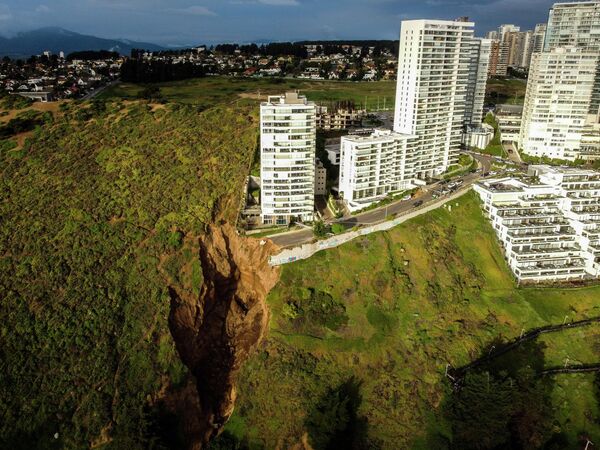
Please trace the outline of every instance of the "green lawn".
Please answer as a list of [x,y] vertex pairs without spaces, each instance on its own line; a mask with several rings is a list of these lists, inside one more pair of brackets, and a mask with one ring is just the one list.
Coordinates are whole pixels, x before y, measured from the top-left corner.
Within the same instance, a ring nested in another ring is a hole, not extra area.
[[488,145],[485,149],[479,149],[479,152],[495,156],[507,157],[507,154],[502,145],[501,140],[501,135],[498,124],[495,117],[492,113],[488,113],[485,118],[484,122],[494,127],[494,135],[492,139]]
[[[451,430],[439,411],[451,392],[443,374],[447,363],[457,368],[489,350],[492,340],[499,338],[511,339],[519,335],[521,330],[563,321],[566,314],[571,320],[600,315],[600,286],[579,288],[517,288],[504,259],[492,229],[482,215],[476,195],[470,192],[451,204],[452,209],[442,208],[407,222],[388,232],[372,234],[331,250],[320,252],[310,259],[283,266],[280,282],[268,297],[272,315],[270,332],[260,351],[247,362],[239,378],[239,395],[231,431],[254,448],[288,448],[306,438],[313,443],[322,438],[314,429],[314,423],[324,422],[322,403],[349,383],[357,387],[355,420],[360,420],[362,433],[371,445],[383,448],[442,448],[438,437],[451,435]],[[553,413],[571,448],[576,445],[578,434],[587,432],[592,440],[600,440],[600,426],[588,418],[598,416],[598,405],[592,389],[593,375],[557,376],[552,393]],[[546,346],[546,367],[560,364],[567,353],[574,361],[595,362],[600,360],[599,327],[595,325],[583,330],[544,336]]]
[[[191,104],[207,107],[217,103],[234,101],[242,99],[261,99],[270,94],[278,94],[288,90],[298,90],[302,93],[307,95],[310,100],[325,103],[332,101],[342,101],[353,100],[357,106],[363,106],[366,102],[369,110],[377,109],[379,97],[379,105],[382,109],[385,97],[387,108],[393,108],[395,95],[395,81],[365,82],[324,81],[266,78],[206,77],[182,81],[157,84],[166,100]],[[142,90],[144,85],[121,83],[104,91],[99,98],[110,98],[135,99]]]
[[494,78],[488,80],[486,88],[486,103],[501,104],[523,104],[525,96],[527,80],[515,79]]

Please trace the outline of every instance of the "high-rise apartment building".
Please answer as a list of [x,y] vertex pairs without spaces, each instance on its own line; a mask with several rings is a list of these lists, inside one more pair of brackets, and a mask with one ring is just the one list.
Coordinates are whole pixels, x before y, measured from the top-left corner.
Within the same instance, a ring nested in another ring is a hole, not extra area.
[[504,41],[506,33],[514,32],[518,32],[520,31],[520,27],[512,24],[503,24],[499,26],[498,31],[498,38],[502,41]]
[[[524,105],[519,145],[527,155],[540,157],[544,156],[559,159],[573,160],[585,156],[582,152],[582,139],[589,132],[588,115],[594,89],[595,79],[600,55],[597,53],[585,52],[573,47],[567,48],[555,48],[551,51],[534,54],[532,60]],[[593,152],[587,151],[585,157],[593,157]]]
[[261,164],[261,216],[263,224],[287,224],[292,220],[313,221],[315,186],[316,105],[293,91],[280,96],[269,96],[267,102],[263,102],[260,107],[260,120],[261,134],[260,138]]
[[456,21],[434,20],[415,20],[403,21],[401,27],[394,130],[377,130],[369,136],[351,136],[342,138],[340,153],[340,192],[351,209],[358,209],[383,198],[387,195],[423,183],[427,179],[442,173],[457,160],[463,134],[468,126],[481,124],[491,44],[490,40],[473,38],[473,23],[462,19]]
[[492,46],[492,41],[488,39],[473,38],[471,46],[471,57],[467,90],[464,125],[468,125],[479,126],[483,120],[483,111],[490,58]]
[[590,1],[562,3],[555,3],[550,10],[549,15],[544,46],[544,51],[549,51],[558,47],[565,47],[570,46],[579,47],[586,50],[600,50],[600,1]]
[[519,141],[519,145],[526,154],[571,160],[580,159],[594,160],[600,157],[600,0],[568,3],[555,3],[551,9],[542,52],[533,54],[530,70],[523,115],[523,121]]
[[465,122],[470,122],[472,115],[467,118],[468,110],[467,104],[470,73],[473,69],[473,22],[436,20],[408,20],[401,23],[397,85],[394,124],[394,132],[415,135],[418,143],[415,149],[418,154],[415,159],[417,176],[421,178],[430,177],[444,172],[457,158]]
[[537,24],[534,30],[532,48],[532,53],[539,53],[543,51],[545,37],[547,25],[545,24]]
[[490,31],[486,34],[486,38],[492,40],[497,40],[499,39],[499,35],[497,30],[491,30],[493,31]]
[[492,40],[491,43],[489,64],[488,73],[488,77],[506,76],[507,72],[507,64],[506,60],[507,50],[507,46],[498,40]]
[[492,37],[493,41],[490,62],[489,76],[506,76],[508,67],[524,69],[529,68],[532,53],[534,52],[537,44],[537,51],[542,51],[543,39],[545,28],[545,24],[543,24],[543,32],[539,24],[534,31],[521,31],[520,27],[510,24],[500,25],[497,31],[488,32],[488,37]]

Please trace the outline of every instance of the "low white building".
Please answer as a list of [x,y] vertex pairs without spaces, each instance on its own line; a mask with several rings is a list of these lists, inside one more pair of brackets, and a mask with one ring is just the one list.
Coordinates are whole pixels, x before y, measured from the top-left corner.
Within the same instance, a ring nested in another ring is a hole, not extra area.
[[545,166],[530,166],[531,179],[506,178],[485,180],[475,185],[475,190],[481,197],[484,209],[503,247],[509,265],[518,280],[524,282],[533,282],[574,280],[600,276],[600,173],[596,171]]
[[373,203],[381,200],[390,194],[412,188],[416,185],[424,182],[416,180],[413,155],[415,146],[417,141],[414,136],[398,133],[383,129],[376,129],[370,136],[352,135],[341,137],[340,174],[339,191],[348,207],[352,211],[363,209]]
[[489,144],[493,138],[494,134],[494,127],[488,124],[483,123],[480,127],[475,127],[471,126],[467,127],[466,131],[464,135],[464,144],[470,148],[485,149]]

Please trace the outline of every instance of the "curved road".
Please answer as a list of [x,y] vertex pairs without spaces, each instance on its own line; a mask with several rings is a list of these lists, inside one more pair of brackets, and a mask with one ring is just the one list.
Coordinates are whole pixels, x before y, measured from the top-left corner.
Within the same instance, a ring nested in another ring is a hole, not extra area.
[[[389,216],[408,212],[414,208],[414,202],[418,200],[425,204],[432,200],[433,191],[439,186],[439,182],[423,186],[423,194],[416,199],[406,200],[401,200],[376,209],[355,215],[338,219],[327,221],[327,223],[341,223],[350,227],[361,225],[369,225],[383,221]],[[282,233],[266,237],[281,247],[292,247],[311,242],[314,238],[313,232],[311,228],[304,228],[304,229]],[[454,180],[463,180],[462,187],[473,184],[481,178],[481,174],[490,171],[493,158],[489,156],[475,153],[470,153],[479,163],[482,169],[480,172],[469,173]]]

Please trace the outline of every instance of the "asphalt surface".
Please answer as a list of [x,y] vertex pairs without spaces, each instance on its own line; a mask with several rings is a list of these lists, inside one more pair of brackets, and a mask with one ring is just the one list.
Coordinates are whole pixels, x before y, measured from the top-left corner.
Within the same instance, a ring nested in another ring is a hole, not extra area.
[[[408,200],[401,200],[364,213],[338,219],[326,221],[326,223],[342,223],[348,228],[360,225],[369,225],[384,221],[389,216],[406,213],[416,208],[415,202],[421,202],[425,205],[433,200],[434,191],[441,186],[439,182],[433,184],[427,185],[422,188],[422,193],[419,197]],[[303,229],[301,230],[288,232],[274,235],[268,238],[281,247],[291,247],[300,245],[311,242],[314,238],[312,229]],[[470,154],[477,159],[483,169],[479,172],[473,173],[469,173],[464,176],[453,179],[452,181],[461,180],[463,181],[461,188],[471,185],[480,179],[482,174],[490,171],[493,157],[488,156],[475,153]],[[441,199],[444,197],[437,197]]]
[[83,100],[89,100],[95,97],[101,93],[108,88],[115,85],[119,83],[119,81],[114,81],[112,82],[107,84],[91,92],[90,92],[80,99]]

